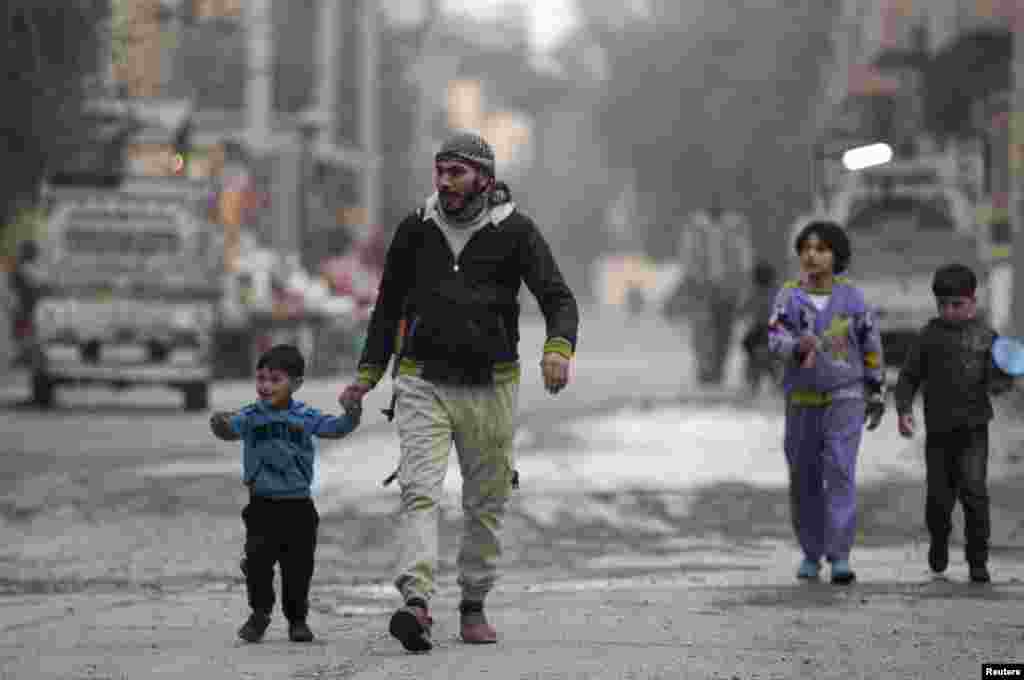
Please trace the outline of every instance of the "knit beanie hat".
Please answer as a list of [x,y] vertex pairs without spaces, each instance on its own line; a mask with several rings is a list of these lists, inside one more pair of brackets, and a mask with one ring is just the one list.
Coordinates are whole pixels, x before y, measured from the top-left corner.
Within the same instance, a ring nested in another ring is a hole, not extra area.
[[492,177],[495,175],[495,156],[492,148],[480,135],[464,131],[455,134],[444,142],[435,156],[435,161],[458,159],[469,162],[481,168]]

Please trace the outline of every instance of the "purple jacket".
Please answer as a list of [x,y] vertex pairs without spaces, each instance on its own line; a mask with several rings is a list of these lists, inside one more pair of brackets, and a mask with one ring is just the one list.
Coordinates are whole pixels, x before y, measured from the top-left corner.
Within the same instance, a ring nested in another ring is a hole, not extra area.
[[[844,276],[834,280],[830,298],[825,308],[819,311],[797,281],[787,281],[777,294],[772,314],[769,320],[769,348],[786,360],[784,387],[787,395],[806,397],[808,405],[815,403],[816,396],[826,400],[845,398],[863,398],[865,384],[882,385],[884,374],[880,334],[872,313],[865,303],[862,291],[850,284]],[[802,368],[795,354],[800,336],[813,334],[818,339],[818,349],[814,367]]]

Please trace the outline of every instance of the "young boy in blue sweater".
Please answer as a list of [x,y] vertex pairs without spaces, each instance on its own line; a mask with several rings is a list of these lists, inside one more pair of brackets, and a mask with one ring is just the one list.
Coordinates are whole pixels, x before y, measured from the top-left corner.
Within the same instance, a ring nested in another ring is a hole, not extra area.
[[250,501],[241,513],[246,530],[244,567],[251,615],[237,633],[246,642],[260,642],[268,626],[275,597],[273,586],[273,567],[277,562],[281,572],[283,612],[289,624],[289,640],[309,643],[314,637],[307,623],[309,589],[314,567],[314,558],[319,516],[310,495],[316,482],[316,446],[313,438],[336,439],[346,436],[358,427],[361,415],[359,407],[347,406],[342,417],[326,415],[292,398],[303,382],[305,361],[298,349],[289,345],[276,345],[261,356],[257,363],[256,384],[259,400],[234,413],[215,412],[210,421],[212,432],[222,440],[243,440],[243,481],[250,490]]

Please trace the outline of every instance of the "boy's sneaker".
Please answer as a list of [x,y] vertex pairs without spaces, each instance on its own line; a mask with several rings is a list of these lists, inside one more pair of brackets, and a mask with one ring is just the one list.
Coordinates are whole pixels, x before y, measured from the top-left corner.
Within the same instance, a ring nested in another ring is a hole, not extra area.
[[819,562],[805,558],[804,558],[799,567],[796,575],[798,579],[811,580],[819,578],[820,567]]
[[941,541],[933,540],[929,547],[928,558],[928,563],[931,570],[936,573],[941,573],[945,571],[948,565],[949,558],[948,543]]
[[982,564],[980,565],[971,565],[969,568],[969,578],[972,583],[991,583],[991,577],[986,565]]
[[856,580],[855,572],[851,569],[847,560],[836,560],[832,563],[831,572],[831,584],[846,585],[852,583]]
[[389,631],[393,637],[399,640],[405,649],[412,652],[425,652],[432,649],[431,630],[433,621],[429,614],[425,601],[417,598],[412,598],[392,615],[389,626]]
[[314,639],[314,635],[305,620],[289,621],[288,637],[292,642],[312,642]]
[[245,624],[239,629],[238,636],[243,640],[250,643],[256,643],[261,641],[269,625],[271,620],[269,615],[259,612],[253,612],[249,617]]
[[459,604],[461,635],[463,642],[470,644],[492,644],[497,642],[497,632],[488,622],[483,611],[483,602],[477,601],[464,601]]

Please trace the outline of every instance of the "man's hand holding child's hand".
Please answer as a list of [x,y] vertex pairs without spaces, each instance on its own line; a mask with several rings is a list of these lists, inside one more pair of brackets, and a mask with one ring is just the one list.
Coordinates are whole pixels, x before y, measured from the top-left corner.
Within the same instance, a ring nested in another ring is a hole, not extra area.
[[358,427],[361,421],[362,412],[363,410],[361,401],[346,399],[344,394],[339,399],[339,403],[342,408],[351,421],[354,427]]
[[353,404],[361,405],[361,401],[371,389],[369,385],[357,381],[347,386],[339,396],[339,404],[347,410],[347,405]]

